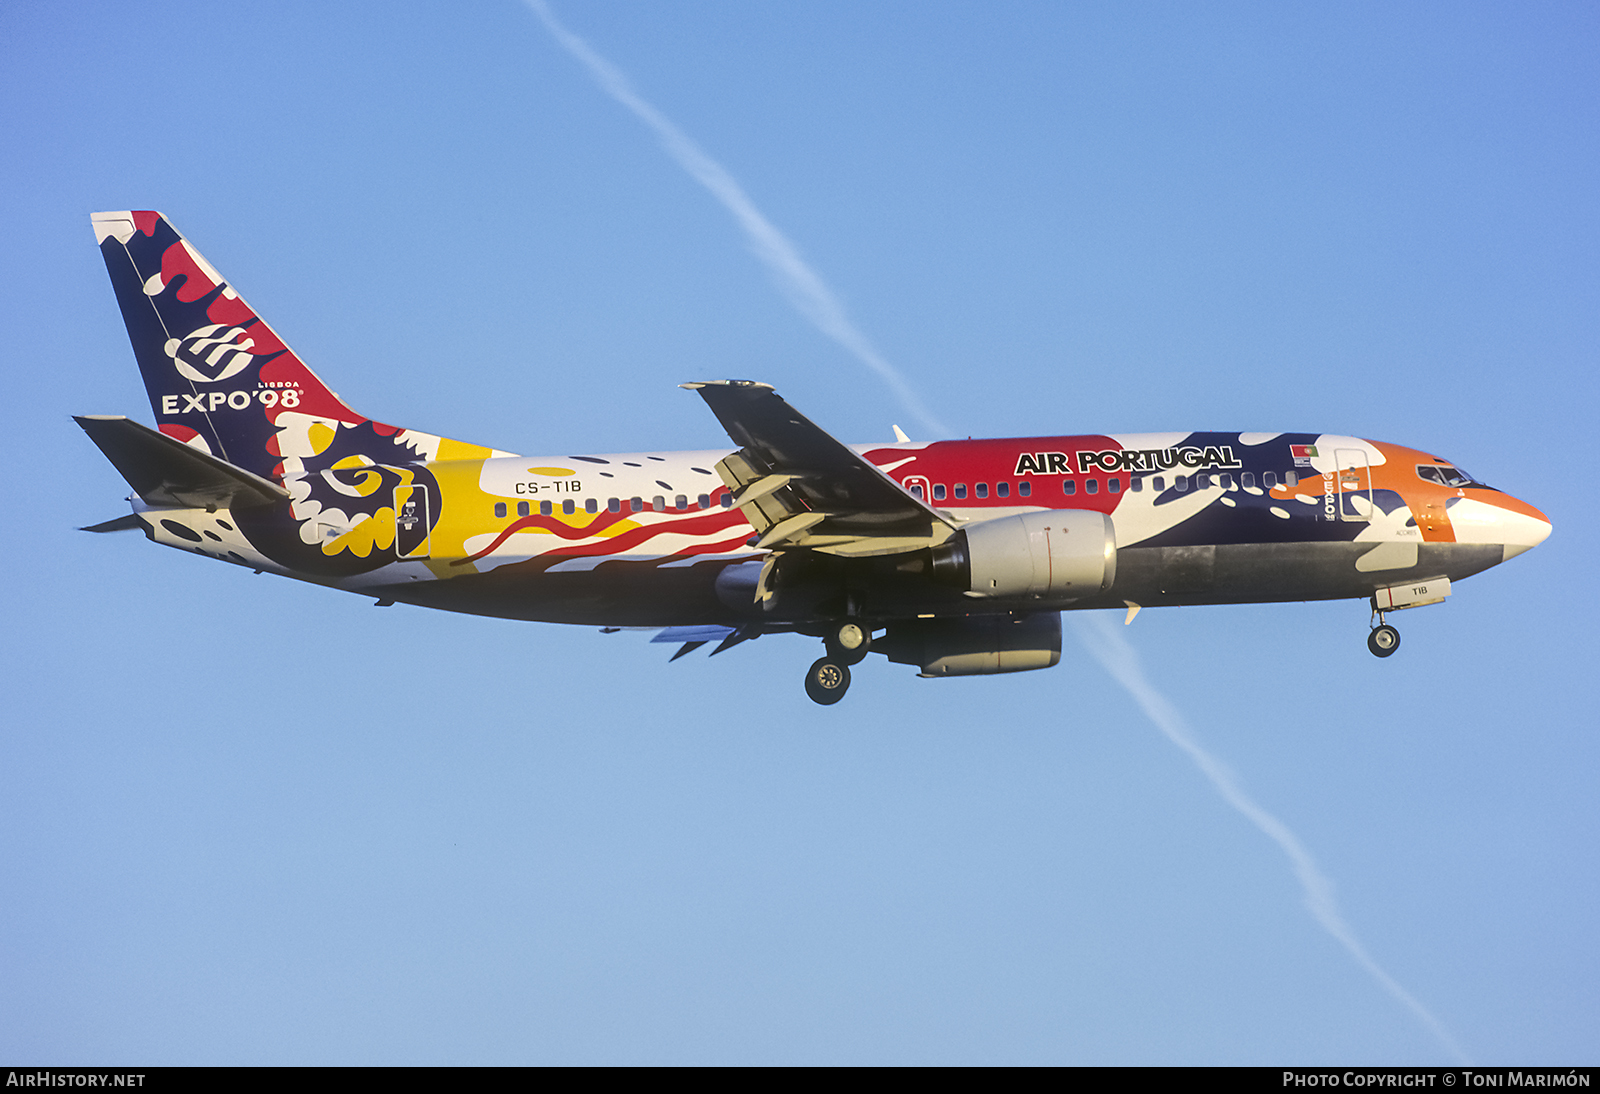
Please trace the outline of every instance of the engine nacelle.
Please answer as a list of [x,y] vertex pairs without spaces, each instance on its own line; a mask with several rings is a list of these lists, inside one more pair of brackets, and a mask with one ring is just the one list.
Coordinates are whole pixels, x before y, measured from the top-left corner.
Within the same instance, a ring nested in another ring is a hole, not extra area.
[[1093,595],[1112,586],[1116,571],[1116,547],[1114,525],[1106,514],[1084,510],[1060,510],[1011,516],[967,525],[947,543],[933,549],[932,565],[935,578],[975,595],[986,597],[1064,597]]
[[937,677],[994,674],[1049,668],[1060,662],[1061,624],[1058,610],[1025,614],[1015,613],[947,619],[907,620],[891,624],[885,636],[873,642],[873,651],[886,653],[892,662],[916,664],[922,676]]

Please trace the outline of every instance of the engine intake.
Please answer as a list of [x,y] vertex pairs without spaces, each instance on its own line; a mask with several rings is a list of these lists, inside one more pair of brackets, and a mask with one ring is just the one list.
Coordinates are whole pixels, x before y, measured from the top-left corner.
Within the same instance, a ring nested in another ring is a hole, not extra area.
[[1083,597],[1112,587],[1116,571],[1115,527],[1107,514],[1084,510],[1058,510],[1017,515],[969,524],[951,540],[932,550],[932,571],[935,579],[979,597]]

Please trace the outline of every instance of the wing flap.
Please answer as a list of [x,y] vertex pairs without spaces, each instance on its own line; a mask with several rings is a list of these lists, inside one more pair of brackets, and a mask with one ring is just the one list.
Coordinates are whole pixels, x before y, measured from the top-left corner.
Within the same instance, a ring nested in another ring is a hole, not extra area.
[[945,519],[901,488],[869,462],[800,414],[768,385],[749,381],[713,381],[682,385],[700,394],[740,449],[717,464],[717,471],[760,538],[756,546],[774,549],[797,547],[850,556],[898,553],[940,544],[955,531]]
[[767,549],[809,538],[808,531],[829,518],[829,514],[812,511],[807,511],[788,516],[771,526],[761,537],[755,546],[759,549]]
[[734,499],[733,504],[740,507],[753,503],[790,484],[798,476],[786,473],[766,475],[742,488]]
[[204,508],[214,509],[262,506],[290,498],[284,487],[122,416],[74,416],[80,426],[146,504],[156,507]]
[[664,628],[651,638],[651,643],[674,643],[719,641],[734,633],[735,628],[716,624],[704,624]]

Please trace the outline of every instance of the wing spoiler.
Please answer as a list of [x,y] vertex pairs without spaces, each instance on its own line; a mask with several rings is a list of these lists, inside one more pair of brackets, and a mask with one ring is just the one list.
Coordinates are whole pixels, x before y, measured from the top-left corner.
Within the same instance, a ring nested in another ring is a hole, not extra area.
[[147,505],[158,507],[221,509],[259,506],[286,500],[291,496],[282,486],[122,416],[73,416],[75,420]]

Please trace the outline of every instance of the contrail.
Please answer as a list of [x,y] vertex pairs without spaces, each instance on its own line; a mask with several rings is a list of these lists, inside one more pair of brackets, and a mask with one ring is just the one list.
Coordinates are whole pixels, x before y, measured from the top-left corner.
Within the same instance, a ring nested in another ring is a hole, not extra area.
[[[745,234],[757,257],[765,264],[792,305],[815,326],[878,374],[912,415],[937,435],[950,432],[849,318],[842,303],[786,237],[771,223],[727,170],[634,89],[623,73],[558,21],[545,0],[523,0],[561,46],[587,69],[601,88],[651,129],[670,156],[726,209]],[[1469,1059],[1444,1025],[1370,956],[1338,908],[1332,884],[1291,829],[1248,796],[1234,775],[1193,738],[1181,716],[1145,677],[1133,649],[1101,613],[1090,619],[1074,616],[1081,640],[1103,667],[1126,689],[1161,732],[1190,757],[1223,798],[1285,852],[1302,887],[1306,907],[1319,924],[1395,999],[1413,1012],[1447,1049],[1465,1064]]]
[[1302,888],[1307,909],[1317,921],[1391,996],[1411,1010],[1462,1064],[1471,1061],[1443,1024],[1374,960],[1361,943],[1337,906],[1333,883],[1320,870],[1309,851],[1283,822],[1263,808],[1246,793],[1235,775],[1196,741],[1180,714],[1146,678],[1135,651],[1105,614],[1096,612],[1091,620],[1076,612],[1073,617],[1081,642],[1106,670],[1130,694],[1157,728],[1192,760],[1222,797],[1284,851]]
[[669,155],[729,212],[746,236],[756,255],[768,268],[789,302],[811,323],[875,372],[889,387],[909,413],[935,435],[946,435],[951,431],[934,416],[893,365],[888,362],[849,318],[841,301],[800,255],[794,245],[768,220],[729,172],[695,143],[686,133],[637,93],[622,72],[559,22],[545,0],[524,0],[559,44],[586,68],[600,87],[653,131]]

